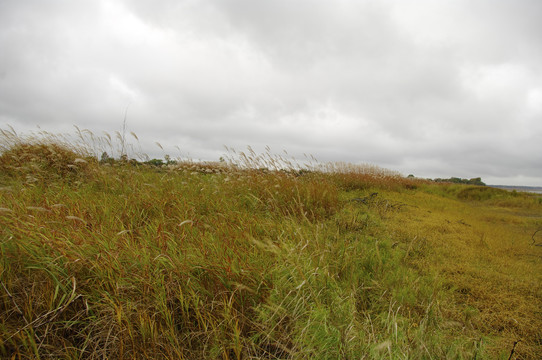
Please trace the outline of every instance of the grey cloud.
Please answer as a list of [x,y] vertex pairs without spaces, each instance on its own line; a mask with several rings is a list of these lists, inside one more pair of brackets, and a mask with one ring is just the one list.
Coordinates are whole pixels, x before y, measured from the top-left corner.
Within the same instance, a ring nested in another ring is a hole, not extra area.
[[247,145],[263,150],[266,144],[278,151],[285,149],[297,155],[309,153],[323,160],[369,162],[422,176],[487,176],[496,181],[534,181],[542,185],[542,4],[538,1],[378,1],[285,1],[262,2],[247,0],[186,1],[160,1],[126,0],[83,3],[68,1],[2,1],[0,5],[0,92],[0,120],[25,128],[33,124],[62,129],[75,124],[100,132],[119,130],[128,104],[128,127],[139,135],[144,151],[161,156],[153,142],[160,141],[168,153],[176,153],[175,144],[195,158],[217,158],[225,145],[243,148]]

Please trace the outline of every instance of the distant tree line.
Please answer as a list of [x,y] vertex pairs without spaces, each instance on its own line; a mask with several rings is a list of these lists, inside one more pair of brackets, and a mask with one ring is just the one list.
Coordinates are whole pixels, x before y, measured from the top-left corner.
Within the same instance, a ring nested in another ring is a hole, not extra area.
[[486,186],[486,184],[482,181],[480,177],[468,179],[464,179],[456,177],[452,177],[448,179],[445,179],[437,178],[432,181],[437,182],[446,182],[451,183],[466,184],[482,186]]
[[170,165],[174,165],[177,164],[177,161],[172,159],[169,155],[165,155],[165,160],[159,159],[152,159],[145,161],[141,162],[135,159],[130,159],[125,155],[121,155],[120,159],[116,159],[110,156],[107,152],[103,152],[100,159],[100,164],[108,164],[112,165],[118,163],[129,163],[133,165],[139,165],[144,164],[152,166],[159,167]]

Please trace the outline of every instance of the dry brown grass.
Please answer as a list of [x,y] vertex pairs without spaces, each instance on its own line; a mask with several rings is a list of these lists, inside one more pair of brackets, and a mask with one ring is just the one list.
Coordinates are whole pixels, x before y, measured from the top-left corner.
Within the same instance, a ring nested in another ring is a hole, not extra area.
[[48,181],[52,178],[69,178],[74,179],[81,176],[90,176],[97,168],[97,162],[88,149],[83,146],[75,146],[64,137],[49,134],[20,136],[14,131],[1,130],[0,137],[0,170],[9,176],[25,178],[27,182]]

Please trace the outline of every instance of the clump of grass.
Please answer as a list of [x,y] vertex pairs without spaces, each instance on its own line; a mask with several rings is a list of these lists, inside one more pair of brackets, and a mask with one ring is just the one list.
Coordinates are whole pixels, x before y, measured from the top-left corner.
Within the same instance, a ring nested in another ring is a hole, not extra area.
[[374,187],[398,190],[403,189],[415,189],[423,180],[407,178],[396,172],[373,165],[365,164],[353,164],[338,162],[322,164],[315,167],[318,171],[328,174],[330,178],[334,179],[340,187],[346,190],[365,190]]
[[88,176],[91,172],[91,168],[96,165],[96,160],[88,155],[86,156],[62,145],[52,143],[48,144],[44,143],[21,143],[4,152],[0,156],[0,170],[8,175],[18,177],[24,177],[29,181],[33,182],[40,181],[45,181],[51,178],[74,178],[82,176]]
[[489,187],[484,187],[478,186],[474,187],[471,186],[460,189],[457,194],[457,198],[461,200],[478,201],[486,201],[491,199],[502,198],[506,198],[513,197],[518,195],[518,193],[510,193],[505,190],[498,189]]
[[72,145],[65,137],[44,133],[40,135],[19,136],[12,128],[11,130],[0,130],[0,169],[5,175],[17,178],[22,178],[29,182],[49,181],[55,179],[75,179],[90,175],[97,169],[97,161],[85,147]]

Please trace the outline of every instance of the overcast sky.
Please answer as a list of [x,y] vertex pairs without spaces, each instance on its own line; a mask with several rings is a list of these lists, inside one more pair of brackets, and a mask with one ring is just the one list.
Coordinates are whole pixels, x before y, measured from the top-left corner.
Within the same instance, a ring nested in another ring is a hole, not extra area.
[[145,152],[155,157],[184,155],[195,159],[216,160],[225,153],[224,145],[242,150],[248,145],[261,152],[267,144],[277,153],[285,150],[294,155],[311,154],[321,161],[342,161],[373,164],[422,177],[481,177],[487,184],[542,185],[542,0],[382,0],[376,1],[332,0],[92,0],[0,0],[0,128],[11,125],[20,132],[40,128],[53,132],[73,132],[73,124],[97,133],[120,131],[127,107],[127,130],[136,133]]

